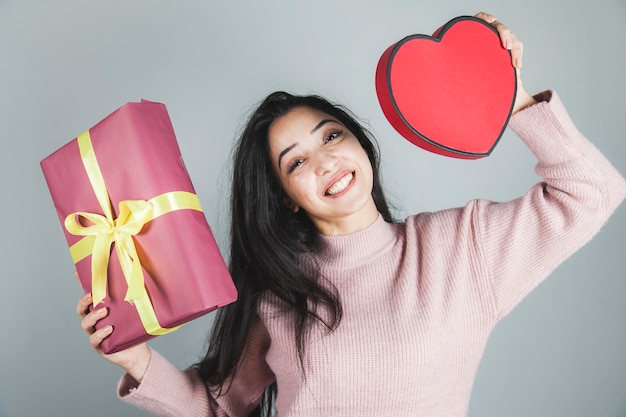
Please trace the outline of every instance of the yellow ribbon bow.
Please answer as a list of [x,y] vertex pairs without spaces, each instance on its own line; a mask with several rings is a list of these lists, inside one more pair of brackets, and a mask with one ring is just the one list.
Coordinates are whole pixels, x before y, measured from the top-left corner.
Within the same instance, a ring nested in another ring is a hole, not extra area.
[[[115,242],[115,249],[128,285],[125,301],[133,302],[141,297],[144,287],[144,279],[140,263],[132,236],[137,235],[141,230],[144,224],[151,219],[152,204],[144,200],[126,200],[119,203],[119,215],[117,219],[110,218],[110,213],[103,215],[94,213],[80,212],[70,214],[65,220],[65,228],[74,235],[95,236],[92,252],[92,294],[94,307],[106,297],[106,286],[110,249],[111,245]],[[94,224],[90,226],[82,226],[78,220],[81,216]]]
[[[134,304],[146,331],[153,335],[165,334],[179,328],[161,328],[146,290],[141,263],[137,253],[133,237],[140,233],[146,223],[159,216],[174,210],[187,209],[202,211],[199,200],[195,194],[189,192],[177,191],[162,194],[149,200],[124,200],[119,203],[119,216],[114,218],[107,189],[93,149],[89,132],[87,131],[77,137],[80,154],[95,195],[104,214],[77,212],[69,214],[65,220],[65,226],[69,233],[85,237],[69,248],[75,263],[92,254],[92,295],[94,307],[106,298],[107,277],[111,245],[115,242],[115,249],[128,287],[125,300]],[[86,226],[80,223],[80,217],[88,220],[91,224]]]

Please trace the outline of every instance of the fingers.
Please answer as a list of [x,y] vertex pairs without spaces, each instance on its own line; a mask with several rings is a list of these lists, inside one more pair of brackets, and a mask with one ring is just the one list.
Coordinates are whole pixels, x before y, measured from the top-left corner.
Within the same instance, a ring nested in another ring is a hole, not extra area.
[[95,330],[95,326],[97,322],[103,318],[108,314],[108,310],[105,308],[101,308],[94,310],[84,316],[81,321],[81,326],[88,334],[92,334]]
[[523,61],[522,63],[523,51],[523,43],[519,40],[517,38],[514,33],[508,31],[506,43],[508,44],[505,47],[510,50],[512,62],[513,66],[518,69],[522,67]]
[[492,23],[497,20],[496,19],[495,16],[485,12],[479,12],[474,16],[485,21],[486,22],[491,24]]
[[513,46],[511,49],[511,51],[513,66],[518,69],[522,67],[523,63],[523,58],[522,60],[524,48],[523,42],[517,39],[513,33],[514,42],[513,40]]
[[89,338],[89,341],[93,349],[99,352],[103,351],[102,350],[101,345],[102,341],[112,333],[113,329],[111,325],[108,325],[92,333]]
[[521,68],[523,63],[522,56],[523,58],[523,44],[508,27],[496,19],[493,15],[484,12],[480,12],[475,15],[475,17],[482,19],[496,29],[499,34],[503,47],[507,49],[511,52],[512,65],[516,68]]
[[113,327],[110,325],[105,326],[97,330],[95,327],[98,321],[107,316],[109,310],[105,307],[92,310],[89,308],[93,301],[90,293],[81,296],[77,304],[76,311],[81,320],[81,327],[89,336],[89,342],[94,350],[102,354],[102,350],[101,345],[102,341],[112,333]]
[[77,309],[76,311],[78,316],[82,318],[84,318],[89,312],[89,306],[92,302],[92,299],[91,294],[86,294],[80,298],[77,305]]
[[93,349],[101,353],[101,342],[112,333],[113,327],[110,325],[105,326],[97,330],[95,327],[97,322],[107,316],[108,312],[108,308],[101,308],[88,312],[88,305],[91,300],[90,293],[80,298],[78,305],[78,313],[82,318],[81,323],[81,327],[89,336],[89,341]]

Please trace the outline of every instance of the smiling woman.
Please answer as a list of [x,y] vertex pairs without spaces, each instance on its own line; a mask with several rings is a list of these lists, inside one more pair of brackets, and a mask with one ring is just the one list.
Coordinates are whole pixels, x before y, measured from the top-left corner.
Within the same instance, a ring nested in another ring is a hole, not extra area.
[[[267,97],[250,118],[235,148],[231,201],[232,217],[231,272],[239,291],[239,300],[229,308],[220,310],[206,358],[196,368],[210,387],[220,387],[231,378],[235,369],[251,367],[247,372],[266,378],[265,404],[271,404],[277,393],[277,383],[273,372],[264,361],[241,364],[242,356],[263,355],[269,348],[266,326],[259,326],[258,312],[261,301],[269,295],[291,313],[289,338],[293,345],[292,365],[305,368],[304,352],[308,343],[307,336],[315,325],[320,325],[330,332],[340,323],[343,311],[338,295],[332,285],[323,285],[320,272],[314,262],[304,262],[302,255],[317,252],[319,245],[316,218],[323,225],[330,224],[341,215],[326,218],[323,211],[332,212],[334,202],[339,213],[351,213],[341,205],[350,206],[325,194],[338,179],[337,172],[346,172],[338,163],[350,164],[350,170],[362,172],[361,194],[347,197],[374,205],[375,220],[380,215],[387,223],[393,221],[380,181],[378,149],[373,139],[348,111],[318,96],[298,96],[276,91]],[[247,411],[235,415],[247,415],[249,407],[256,407],[263,391],[256,388],[250,393],[254,398],[232,400]],[[324,198],[332,201],[324,204]]]
[[318,230],[325,235],[345,234],[360,230],[372,224],[379,214],[372,196],[373,179],[372,166],[367,154],[354,134],[339,121],[320,111],[304,106],[298,106],[272,123],[269,132],[269,153],[279,181],[285,194],[284,202],[294,212],[302,208]]
[[[487,340],[497,323],[562,262],[593,237],[626,196],[626,181],[600,152],[577,130],[556,93],[550,90],[531,97],[519,83],[511,127],[539,160],[536,171],[544,179],[518,198],[502,204],[476,198],[463,207],[410,216],[394,223],[380,183],[377,146],[366,130],[344,109],[316,96],[297,96],[282,92],[271,93],[252,114],[234,149],[231,215],[230,271],[239,292],[239,300],[219,311],[204,359],[183,372],[144,344],[106,357],[126,370],[117,392],[123,400],[164,416],[270,416],[274,411],[281,416],[393,416],[416,415],[465,417],[473,383]],[[88,295],[77,304],[83,327],[96,351],[112,329],[93,331],[94,324],[107,314],[103,309],[87,313]],[[521,42],[490,15],[478,14],[499,30],[503,44],[510,45],[513,63],[521,62]]]

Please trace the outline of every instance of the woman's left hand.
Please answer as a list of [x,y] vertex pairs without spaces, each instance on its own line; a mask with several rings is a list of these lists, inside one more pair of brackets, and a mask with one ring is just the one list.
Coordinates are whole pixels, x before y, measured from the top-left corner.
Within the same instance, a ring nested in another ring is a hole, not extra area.
[[483,12],[479,12],[474,16],[488,23],[496,29],[500,36],[503,47],[509,50],[511,54],[512,64],[516,70],[517,78],[517,93],[512,114],[537,102],[534,99],[523,87],[521,77],[521,69],[523,61],[523,52],[524,48],[523,44],[508,27],[498,20],[491,14]]

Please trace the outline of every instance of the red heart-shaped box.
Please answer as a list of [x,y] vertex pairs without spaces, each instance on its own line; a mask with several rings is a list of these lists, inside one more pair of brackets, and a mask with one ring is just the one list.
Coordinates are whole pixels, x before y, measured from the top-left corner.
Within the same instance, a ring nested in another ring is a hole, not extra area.
[[492,26],[475,17],[462,16],[451,20],[439,29],[431,36],[418,34],[409,36],[390,46],[381,56],[376,71],[376,88],[379,102],[386,117],[394,128],[404,137],[416,145],[429,151],[445,156],[467,159],[475,159],[487,156],[491,153],[504,131],[512,112],[517,88],[517,80],[510,53],[502,44],[498,33]]

